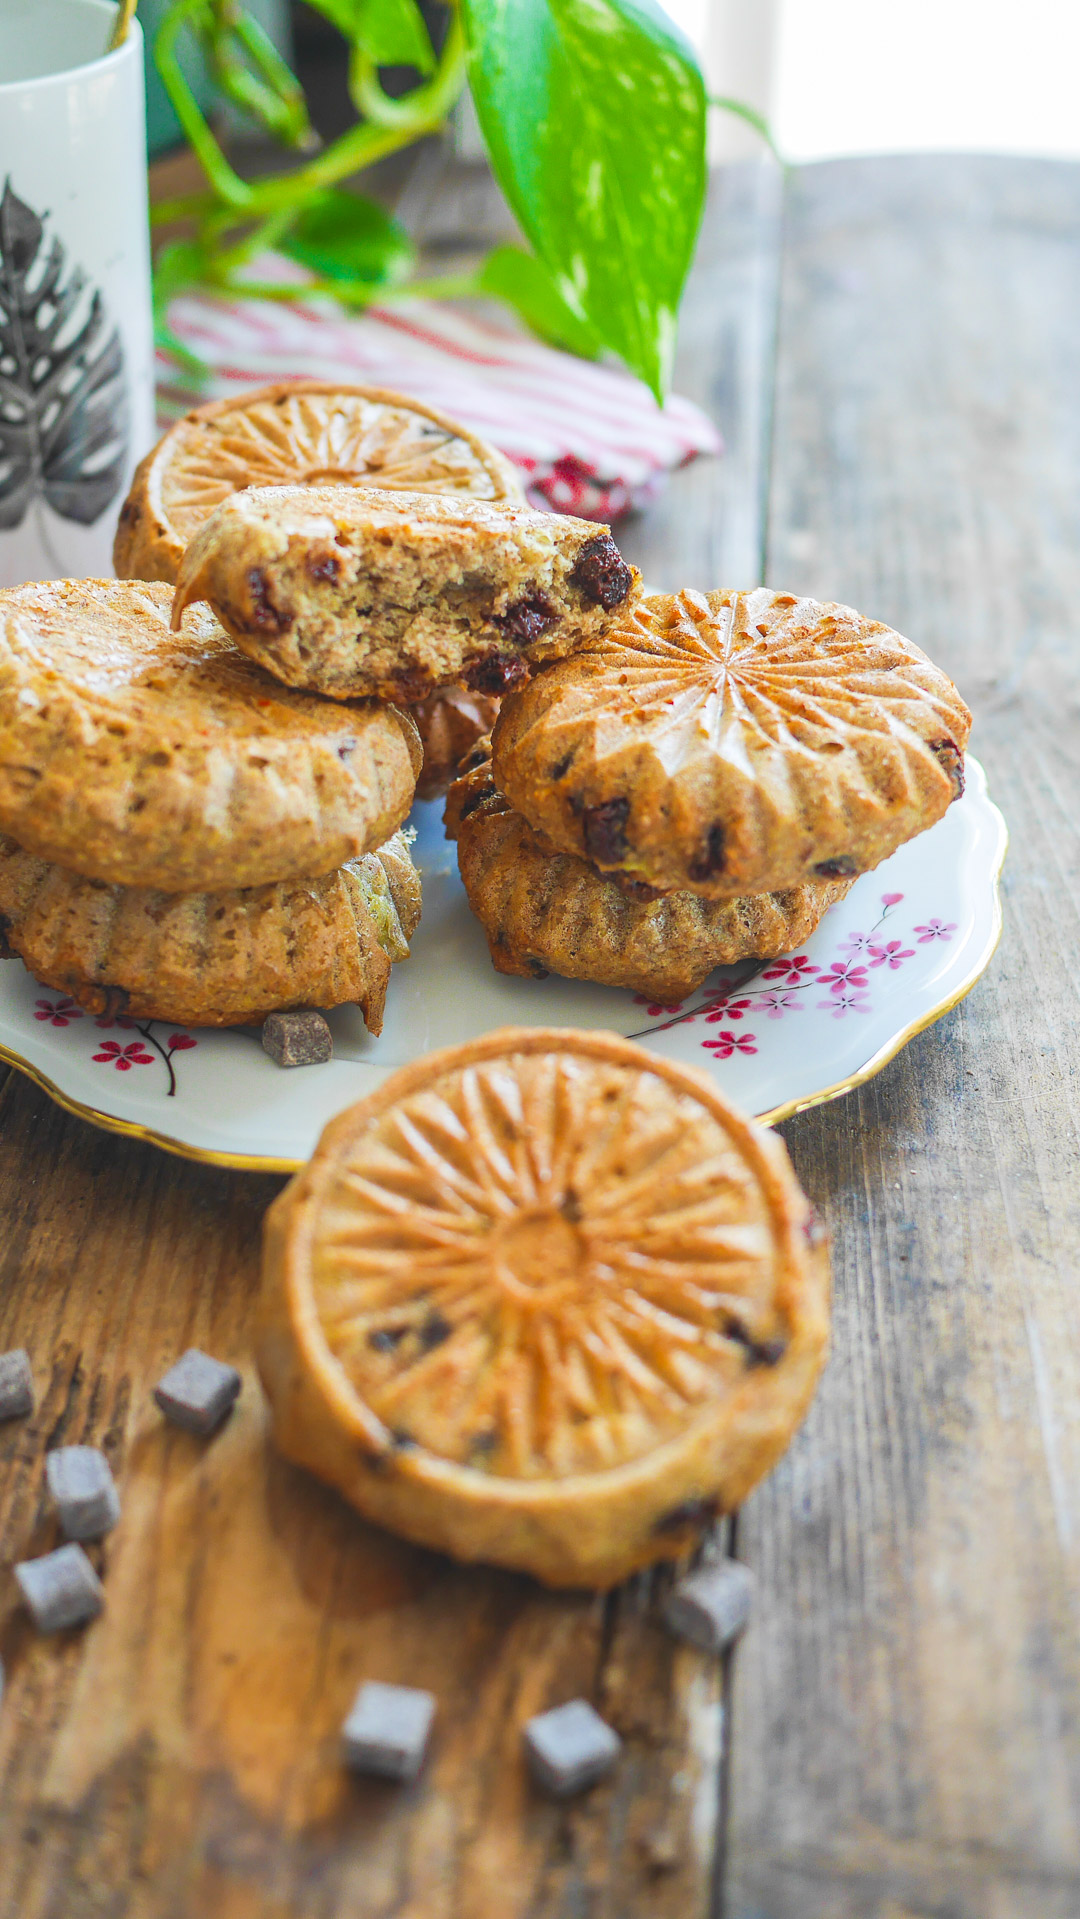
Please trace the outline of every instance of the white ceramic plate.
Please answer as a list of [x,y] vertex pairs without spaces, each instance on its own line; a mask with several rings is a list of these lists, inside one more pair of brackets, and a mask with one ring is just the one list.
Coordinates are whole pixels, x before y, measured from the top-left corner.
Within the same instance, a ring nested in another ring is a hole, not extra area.
[[327,1065],[283,1072],[263,1053],[256,1031],[181,1030],[164,1023],[95,1020],[57,992],[40,987],[17,961],[0,965],[0,1055],[29,1074],[64,1106],[99,1124],[197,1159],[261,1170],[291,1170],[308,1157],[327,1119],[374,1088],[389,1071],[427,1052],[508,1025],[598,1028],[632,1036],[659,1056],[707,1067],[736,1102],[770,1122],[843,1093],[878,1071],[909,1039],[956,1004],[988,966],[1001,929],[998,881],[1007,839],[1003,818],[988,798],[982,768],[969,757],[967,793],[936,826],[859,880],[804,947],[788,959],[721,972],[681,1007],[657,1007],[620,990],[555,978],[534,982],[496,975],[457,875],[455,849],[442,836],[441,805],[417,805],[415,855],[423,876],[424,908],[411,959],[393,970],[382,1037],[373,1041],[353,1007],[331,1013],[336,1057]]

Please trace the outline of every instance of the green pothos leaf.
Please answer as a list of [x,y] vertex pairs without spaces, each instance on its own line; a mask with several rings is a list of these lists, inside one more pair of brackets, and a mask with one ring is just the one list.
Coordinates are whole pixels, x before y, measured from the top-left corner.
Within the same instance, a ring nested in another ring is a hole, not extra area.
[[586,358],[596,358],[602,350],[603,342],[596,330],[571,309],[560,293],[547,267],[534,256],[517,247],[507,245],[493,249],[482,263],[477,277],[480,289],[503,300],[513,307],[536,333],[550,342]]
[[309,197],[285,237],[279,243],[280,250],[328,280],[382,287],[399,282],[409,270],[414,258],[413,249],[405,230],[380,205],[364,196],[338,189],[329,189]]
[[436,62],[429,34],[416,0],[309,0],[311,4],[337,27],[349,42],[366,53],[376,66],[404,65],[413,67],[425,75],[433,73]]
[[566,305],[661,396],[669,380],[679,302],[693,253],[705,192],[706,95],[693,49],[653,0],[462,0],[471,90],[494,170],[510,206]]

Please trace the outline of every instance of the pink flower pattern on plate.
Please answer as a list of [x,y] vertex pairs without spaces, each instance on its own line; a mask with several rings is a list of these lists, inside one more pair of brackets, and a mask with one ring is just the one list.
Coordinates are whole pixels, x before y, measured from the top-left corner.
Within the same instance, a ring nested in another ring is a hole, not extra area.
[[35,1001],[34,1019],[38,1021],[46,1021],[54,1027],[61,1028],[84,1017],[82,1010],[71,998],[62,998],[57,1001],[40,998]]
[[791,992],[782,993],[774,991],[763,996],[759,1003],[759,1010],[763,1010],[769,1019],[780,1019],[788,1011],[805,1011],[805,1005]]
[[796,955],[771,962],[762,977],[768,981],[783,979],[785,985],[791,986],[806,983],[811,976],[819,973],[821,969],[804,955]]
[[102,1050],[92,1056],[95,1062],[111,1064],[119,1071],[126,1072],[136,1065],[153,1065],[153,1056],[139,1040],[122,1047],[115,1041],[103,1042]]
[[648,995],[634,994],[634,1004],[644,1006],[649,1016],[657,1019],[662,1015],[670,1016],[682,1011],[682,1001],[668,1006],[650,999]]
[[[197,1039],[184,1030],[173,1031],[164,1046],[155,1034],[153,1021],[141,1022],[127,1014],[98,1016],[95,1022],[98,1028],[107,1029],[114,1026],[123,1030],[136,1030],[143,1038],[122,1049],[116,1041],[105,1042],[102,1052],[92,1055],[96,1062],[115,1065],[120,1070],[128,1070],[131,1064],[152,1064],[155,1052],[164,1065],[168,1076],[167,1094],[171,1097],[176,1094],[176,1078],[173,1060],[176,1053],[193,1049],[198,1045]],[[153,1049],[153,1053],[147,1052],[141,1043],[144,1039]]]
[[715,1023],[722,1019],[728,1019],[738,1022],[745,1018],[747,1010],[752,1009],[753,1001],[747,997],[729,1001],[722,993],[705,1013],[706,1023]]
[[755,1034],[749,1032],[736,1035],[722,1030],[719,1034],[702,1042],[704,1049],[709,1050],[721,1058],[729,1058],[736,1052],[746,1055],[756,1054]]
[[871,946],[869,950],[872,956],[869,961],[869,965],[872,969],[887,965],[893,971],[905,961],[915,956],[914,949],[903,949],[901,940],[896,939],[883,946]]
[[830,1012],[834,1018],[843,1018],[849,1012],[868,1013],[872,1011],[871,1001],[856,988],[850,989],[841,989],[838,993],[834,988],[834,998],[817,1003],[817,1010]]
[[859,991],[867,986],[867,970],[865,966],[856,964],[852,959],[848,961],[834,961],[816,984],[827,987],[835,994],[852,990]]
[[919,937],[918,943],[923,944],[935,940],[947,942],[951,940],[952,935],[956,929],[956,923],[946,923],[936,918],[932,918],[924,925],[916,926],[914,930]]

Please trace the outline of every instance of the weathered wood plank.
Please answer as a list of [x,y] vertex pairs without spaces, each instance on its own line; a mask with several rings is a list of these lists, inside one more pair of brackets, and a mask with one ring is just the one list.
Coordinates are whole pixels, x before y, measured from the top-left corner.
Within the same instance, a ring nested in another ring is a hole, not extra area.
[[671,591],[688,584],[709,590],[717,585],[752,586],[762,582],[763,527],[778,286],[782,186],[780,170],[769,162],[750,162],[722,168],[715,174],[689,298],[683,311],[675,386],[718,423],[726,445],[723,459],[696,462],[674,475],[657,501],[619,530],[620,544],[658,591]]
[[1012,828],[1004,942],[990,975],[946,1022],[925,1034],[859,1095],[791,1122],[784,1130],[798,1167],[835,1231],[836,1319],[833,1361],[802,1437],[738,1519],[738,1550],[760,1573],[762,1604],[735,1663],[727,1919],[1069,1919],[1080,1910],[1080,1321],[1077,1305],[1079,1041],[1075,959],[1080,929],[1080,659],[1074,629],[1080,594],[1080,168],[1053,163],[938,158],[836,163],[803,170],[790,184],[782,297],[767,573],[768,583],[845,600],[900,627],[953,673],[977,714],[974,743]]
[[[546,1595],[523,1579],[456,1567],[365,1527],[339,1500],[271,1454],[249,1352],[261,1213],[278,1182],[200,1168],[84,1127],[14,1073],[0,1099],[0,1347],[25,1342],[47,1391],[33,1422],[0,1428],[0,1647],[10,1682],[0,1719],[0,1919],[338,1919],[345,1911],[373,1919],[704,1919],[710,1907],[720,1793],[721,1677],[709,1662],[660,1631],[646,1579],[609,1600]],[[755,238],[758,168],[719,190],[703,247],[702,278],[687,307],[687,378],[719,411],[730,459],[679,476],[678,540],[693,577],[708,578],[719,537],[753,570],[761,532],[741,500],[741,473],[760,474],[761,418],[754,389],[771,325],[761,238]],[[61,1436],[105,1445],[125,1501],[123,1522],[96,1553],[106,1570],[107,1610],[85,1635],[36,1638],[15,1604],[10,1564],[53,1540],[42,1494],[44,1444]],[[402,1790],[349,1780],[337,1761],[337,1727],[364,1676],[430,1686],[441,1699],[431,1762],[416,1785]],[[594,1699],[628,1741],[617,1779],[574,1806],[551,1806],[526,1787],[517,1746],[523,1719],[578,1692]],[[230,1424],[208,1446],[164,1426],[148,1395],[157,1376],[191,1342],[240,1364],[246,1388]],[[682,575],[649,516],[635,531],[652,576],[673,583]],[[484,200],[479,188],[440,211],[448,244],[474,231]]]

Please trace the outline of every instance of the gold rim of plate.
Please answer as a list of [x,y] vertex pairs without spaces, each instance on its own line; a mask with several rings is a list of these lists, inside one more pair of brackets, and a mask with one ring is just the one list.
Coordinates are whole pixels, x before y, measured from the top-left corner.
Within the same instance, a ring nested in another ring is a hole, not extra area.
[[[831,1102],[860,1087],[881,1072],[912,1039],[950,1012],[968,995],[986,971],[999,944],[1003,928],[1003,912],[1000,881],[1009,842],[1008,828],[999,809],[986,793],[984,801],[998,824],[999,843],[991,881],[993,892],[993,914],[989,937],[982,952],[959,986],[923,1014],[907,1024],[854,1073],[802,1098],[787,1101],[754,1117],[769,1128],[806,1110]],[[0,1060],[33,1081],[62,1109],[105,1130],[157,1146],[170,1154],[198,1163],[237,1170],[276,1174],[293,1174],[305,1165],[307,1160],[209,1150],[189,1144],[140,1123],[104,1113],[66,1094],[42,1071],[0,1042]]]

